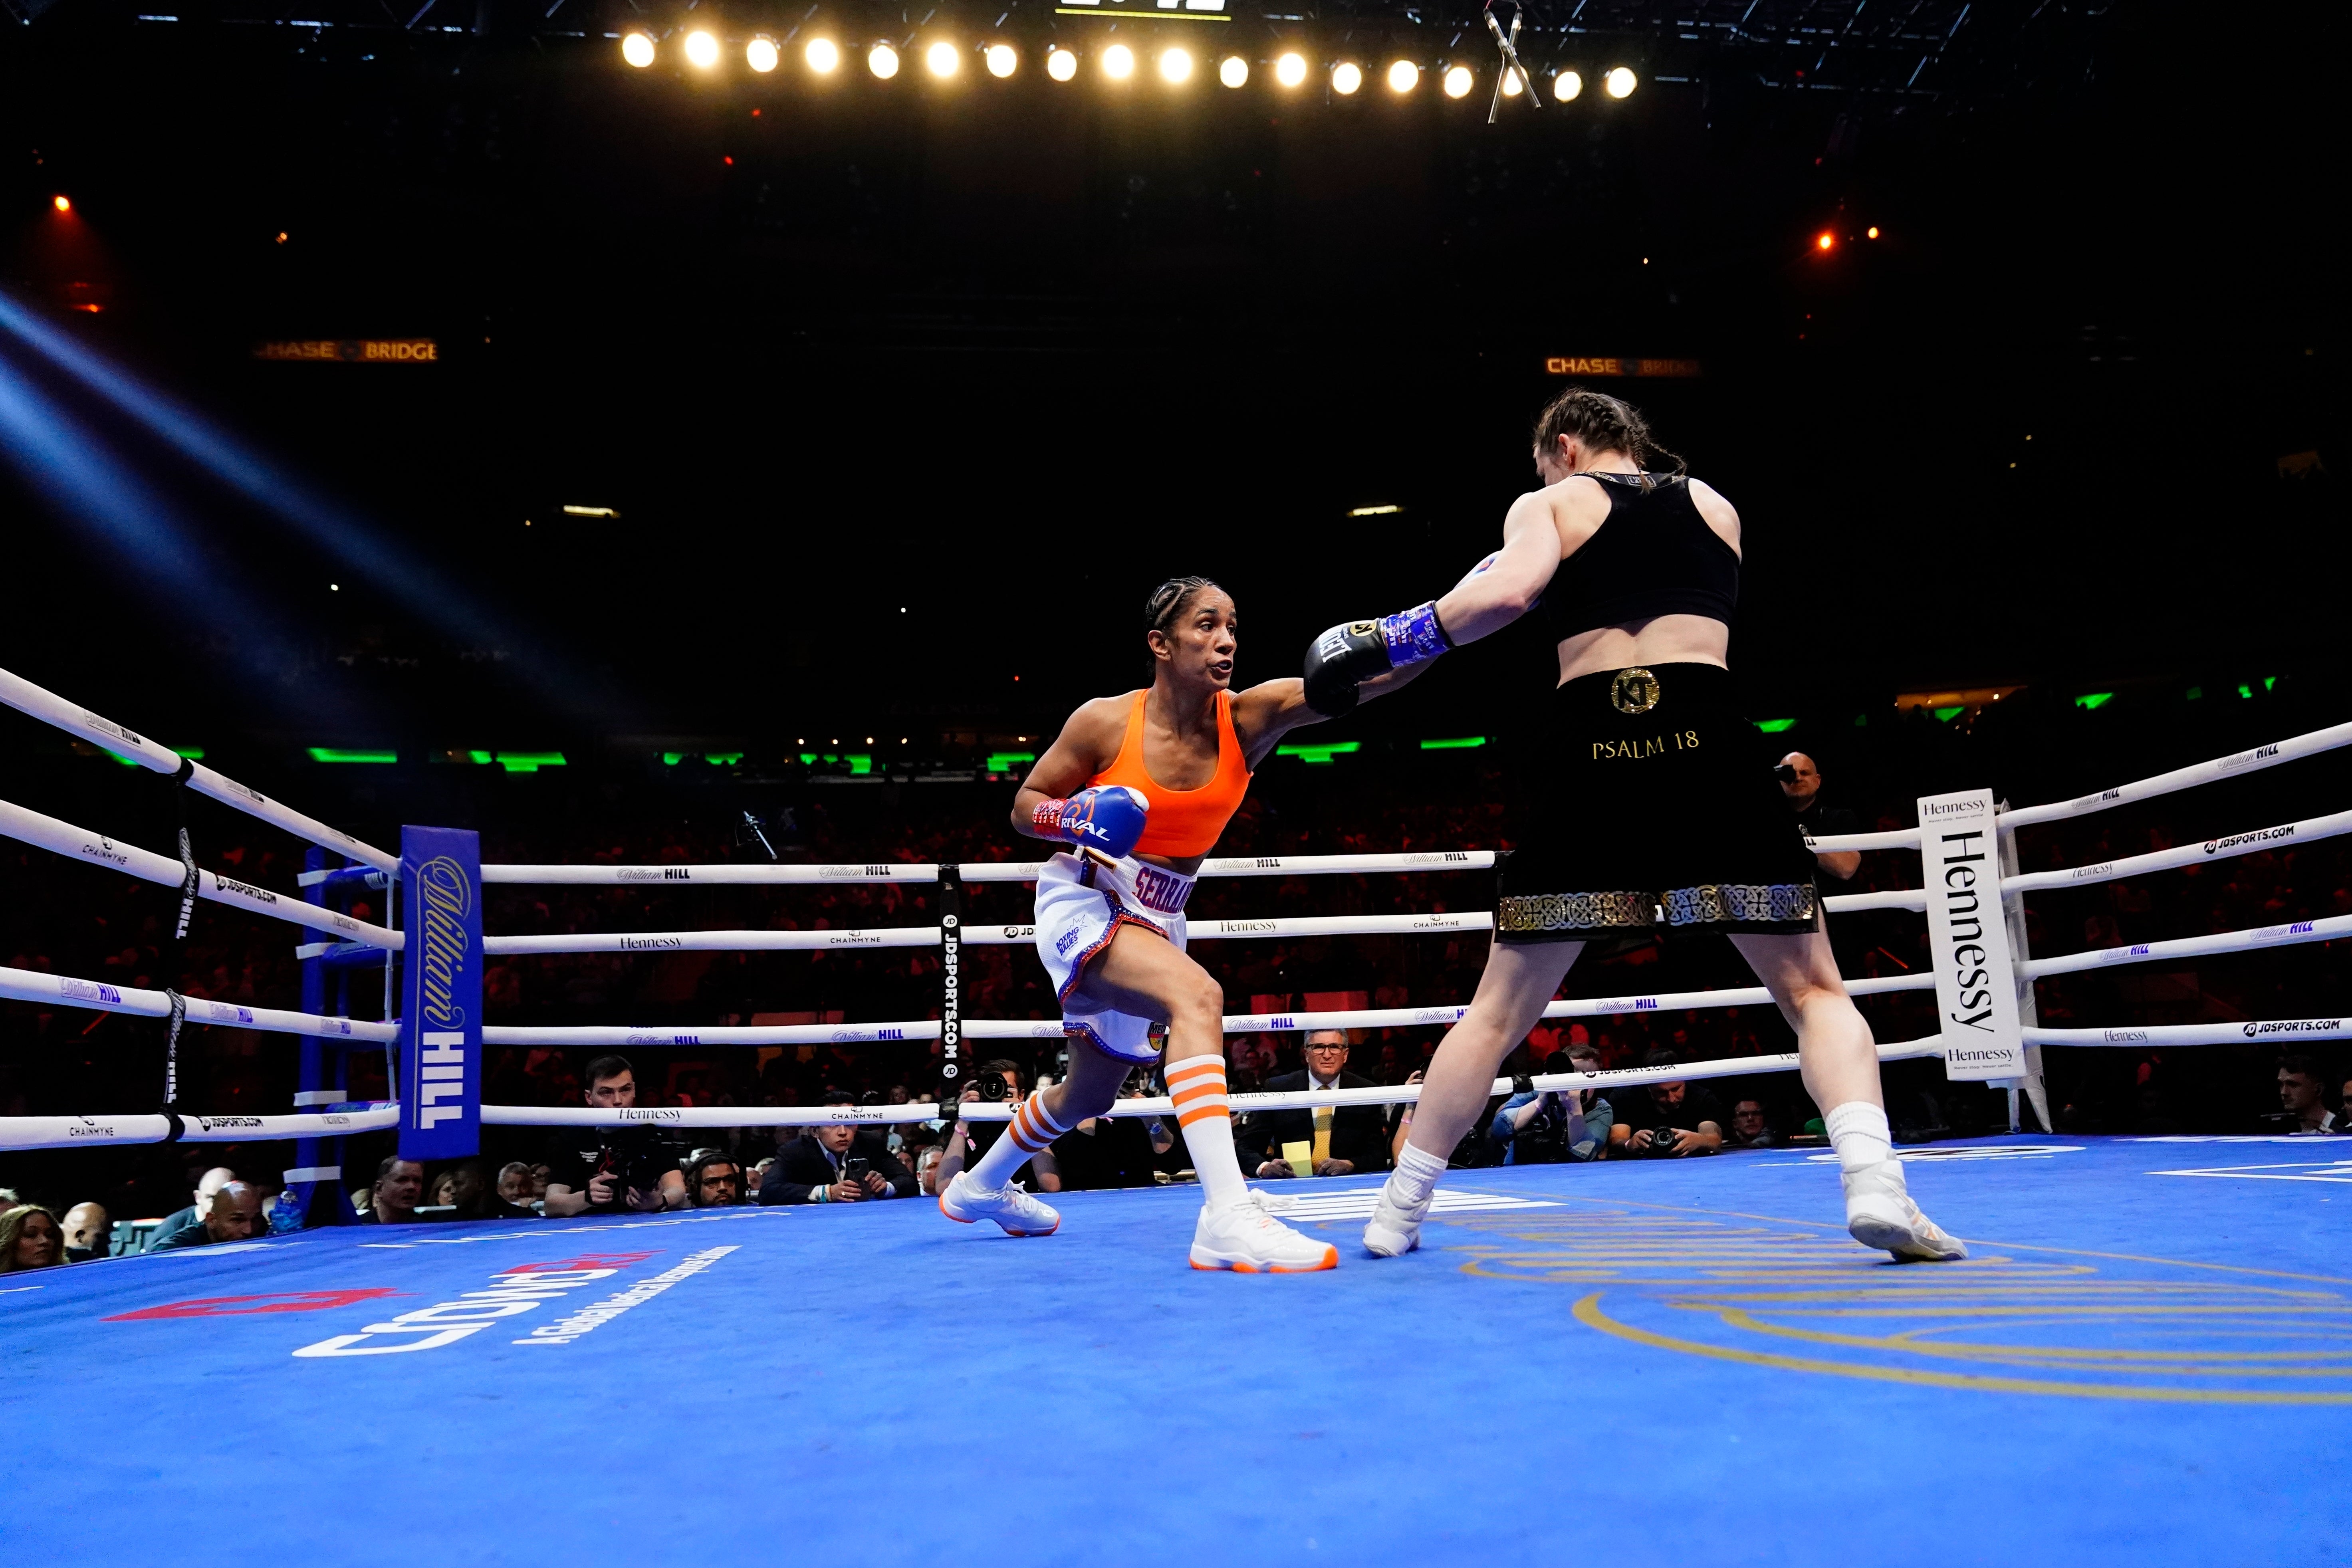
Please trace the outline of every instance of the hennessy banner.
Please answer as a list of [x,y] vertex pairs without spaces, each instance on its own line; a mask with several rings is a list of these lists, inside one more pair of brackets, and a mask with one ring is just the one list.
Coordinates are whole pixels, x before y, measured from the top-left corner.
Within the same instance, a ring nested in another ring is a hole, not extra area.
[[471,830],[403,826],[401,859],[405,942],[402,1011],[399,1156],[422,1163],[469,1156],[478,1153],[483,949],[478,835]]
[[1992,795],[1990,788],[1918,800],[1923,873],[1947,1077],[1956,1081],[2019,1078],[2026,1072],[2011,958],[2000,898]]

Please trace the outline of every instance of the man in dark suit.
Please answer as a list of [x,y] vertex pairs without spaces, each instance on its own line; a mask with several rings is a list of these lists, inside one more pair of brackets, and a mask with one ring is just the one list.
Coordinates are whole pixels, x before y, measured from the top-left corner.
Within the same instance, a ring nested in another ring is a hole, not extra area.
[[[1250,1112],[1239,1121],[1234,1135],[1245,1166],[1261,1178],[1287,1177],[1298,1173],[1285,1154],[1284,1145],[1306,1144],[1312,1175],[1329,1176],[1384,1171],[1390,1165],[1384,1106],[1360,1105]],[[1310,1030],[1304,1044],[1305,1070],[1274,1077],[1263,1086],[1269,1092],[1371,1087],[1368,1079],[1345,1072],[1350,1046],[1345,1030]]]
[[[812,1127],[782,1147],[759,1188],[761,1204],[847,1203],[910,1196],[918,1190],[914,1173],[890,1152],[881,1128],[847,1121]],[[817,1103],[854,1107],[856,1099],[845,1091],[828,1089]]]

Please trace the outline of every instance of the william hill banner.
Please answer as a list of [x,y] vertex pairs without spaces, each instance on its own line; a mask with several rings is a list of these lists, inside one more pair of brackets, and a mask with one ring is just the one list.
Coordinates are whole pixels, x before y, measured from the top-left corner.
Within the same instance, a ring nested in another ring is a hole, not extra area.
[[401,869],[404,933],[401,1058],[399,1157],[422,1162],[470,1156],[478,1152],[482,1037],[481,1017],[483,952],[478,837],[473,830],[410,826],[403,827]]

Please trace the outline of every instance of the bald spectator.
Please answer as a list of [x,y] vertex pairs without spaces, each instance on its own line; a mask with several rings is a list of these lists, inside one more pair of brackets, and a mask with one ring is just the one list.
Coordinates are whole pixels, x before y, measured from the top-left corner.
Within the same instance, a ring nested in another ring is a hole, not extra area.
[[0,1274],[54,1267],[63,1263],[62,1232],[56,1219],[46,1209],[33,1205],[19,1205],[0,1215]]
[[[1861,832],[1859,822],[1852,811],[1821,803],[1822,777],[1812,757],[1794,751],[1780,760],[1781,790],[1797,814],[1799,824],[1809,836],[1817,837]],[[1858,871],[1861,857],[1855,850],[1815,855],[1817,868],[1840,881],[1851,880]]]
[[415,1211],[422,1201],[424,1187],[424,1167],[420,1163],[402,1160],[396,1154],[383,1159],[369,1194],[368,1212],[362,1216],[362,1224],[413,1224],[417,1218]]
[[234,1178],[235,1173],[226,1167],[216,1167],[204,1172],[195,1187],[192,1205],[167,1216],[149,1238],[147,1250],[156,1250],[179,1233],[200,1226],[209,1209],[214,1194]]
[[63,1218],[65,1254],[68,1262],[83,1262],[110,1255],[110,1217],[104,1207],[93,1202],[84,1202],[68,1208]]
[[246,1240],[268,1233],[268,1224],[262,1191],[254,1184],[231,1179],[214,1193],[203,1221],[196,1226],[183,1229],[169,1238],[150,1244],[149,1251],[174,1250],[226,1242]]

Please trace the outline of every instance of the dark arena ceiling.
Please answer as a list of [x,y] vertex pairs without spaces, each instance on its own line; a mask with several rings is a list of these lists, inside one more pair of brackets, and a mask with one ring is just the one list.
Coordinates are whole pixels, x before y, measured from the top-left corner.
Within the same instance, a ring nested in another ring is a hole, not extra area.
[[[1320,626],[1427,596],[1484,552],[1527,469],[1528,416],[1573,374],[1632,397],[1748,521],[1749,557],[1737,662],[1763,689],[1880,699],[1906,686],[2340,670],[2342,304],[2331,236],[2344,174],[2326,64],[2344,42],[2337,9],[2241,16],[2230,50],[2130,5],[1578,0],[1526,8],[1517,47],[1543,103],[1494,99],[1498,49],[1476,7],[1393,5],[627,5],[601,0],[0,0],[0,281],[23,331],[0,331],[1,511],[33,577],[109,588],[35,597],[0,628],[0,665],[110,694],[169,682],[172,703],[356,737],[529,718],[546,733],[745,733],[873,717],[1036,728],[1127,672],[1138,605],[1160,577],[1202,570],[1233,585],[1247,619],[1243,678],[1285,673]],[[45,470],[28,453],[60,430],[82,461],[138,482],[137,528],[90,510],[88,473]],[[2212,560],[2260,575],[2262,601],[2215,609]],[[1977,572],[1998,580],[1958,610],[1937,596]],[[1197,58],[1181,85],[1158,74],[1171,47]]]

